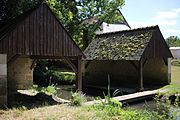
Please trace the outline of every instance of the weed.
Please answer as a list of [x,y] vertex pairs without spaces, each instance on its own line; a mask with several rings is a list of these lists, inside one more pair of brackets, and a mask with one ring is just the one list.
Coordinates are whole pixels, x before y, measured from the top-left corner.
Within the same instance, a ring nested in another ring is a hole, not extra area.
[[15,113],[15,117],[20,117],[22,115],[22,111],[17,110]]
[[31,89],[30,90],[34,93],[41,93],[41,92],[46,94],[49,95],[53,95],[57,93],[57,90],[55,85],[52,84],[47,87],[38,87],[38,85],[33,85]]
[[19,117],[24,113],[22,112],[28,109],[24,106],[19,107],[17,110],[17,108],[13,108],[13,110],[15,111],[14,114],[15,112],[15,117]]
[[73,93],[72,94],[71,92],[72,96],[70,100],[70,105],[75,106],[81,106],[84,101],[85,103],[86,99],[84,95],[85,94],[80,93],[82,92],[77,91]]
[[46,120],[59,120],[57,118],[53,117],[50,117],[46,118]]

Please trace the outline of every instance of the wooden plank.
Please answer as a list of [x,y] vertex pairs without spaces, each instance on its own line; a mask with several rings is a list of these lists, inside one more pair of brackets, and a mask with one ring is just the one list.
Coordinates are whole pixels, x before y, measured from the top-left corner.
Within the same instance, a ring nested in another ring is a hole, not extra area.
[[[122,102],[132,101],[139,100],[137,99],[144,98],[153,96],[157,93],[162,91],[157,90],[154,90],[150,91],[139,92],[131,94],[120,96],[114,97],[112,98],[121,102],[124,101]],[[101,103],[102,101],[105,102],[105,99],[101,99],[103,100],[96,100],[87,102],[82,105],[91,105]]]

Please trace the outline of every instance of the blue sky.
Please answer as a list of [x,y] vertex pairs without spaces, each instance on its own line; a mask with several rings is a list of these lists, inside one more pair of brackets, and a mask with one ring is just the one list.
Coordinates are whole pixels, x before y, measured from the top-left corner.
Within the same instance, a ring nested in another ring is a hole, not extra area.
[[154,25],[159,25],[164,38],[166,38],[170,36],[176,36],[180,37],[180,0],[125,0],[125,4],[122,8],[122,10],[121,10],[124,16],[132,28],[142,27]]

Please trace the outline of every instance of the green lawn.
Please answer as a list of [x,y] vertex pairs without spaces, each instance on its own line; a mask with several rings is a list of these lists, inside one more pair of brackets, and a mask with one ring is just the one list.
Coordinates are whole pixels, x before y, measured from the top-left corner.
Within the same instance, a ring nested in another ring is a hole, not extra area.
[[171,83],[174,84],[180,84],[180,66],[172,66],[171,71]]
[[171,84],[169,85],[167,85],[162,88],[161,89],[161,90],[165,90],[162,94],[166,96],[168,96],[175,95],[180,93],[180,66],[178,66],[172,65],[171,70]]

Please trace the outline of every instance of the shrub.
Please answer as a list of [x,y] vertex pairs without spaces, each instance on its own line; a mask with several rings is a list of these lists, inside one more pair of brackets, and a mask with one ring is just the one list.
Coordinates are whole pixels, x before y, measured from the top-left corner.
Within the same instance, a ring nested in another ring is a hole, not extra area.
[[75,83],[76,77],[75,73],[71,72],[61,72],[53,70],[49,70],[47,73],[47,75],[52,77],[52,79],[63,82],[66,83],[64,82],[69,83]]
[[33,85],[31,89],[31,91],[33,91],[35,93],[40,93],[40,92],[44,93],[48,95],[53,95],[57,93],[56,86],[55,87],[52,83],[52,85],[50,85],[46,87],[38,87],[38,85]]
[[[179,93],[177,94],[174,93],[173,95],[173,92],[170,94],[166,92],[165,93],[157,94],[154,99],[155,99],[156,103],[156,111],[163,116],[169,119],[170,119],[174,120],[178,115],[179,110],[178,112],[177,109],[178,107],[179,109]],[[172,99],[171,98],[172,94],[175,98],[174,100]]]
[[75,106],[81,106],[84,101],[85,103],[86,99],[83,93],[82,95],[82,92],[79,92],[77,91],[73,93],[72,94],[71,92],[72,96],[70,100],[70,105]]
[[172,65],[175,66],[180,66],[180,60],[176,59],[173,59],[171,62]]

